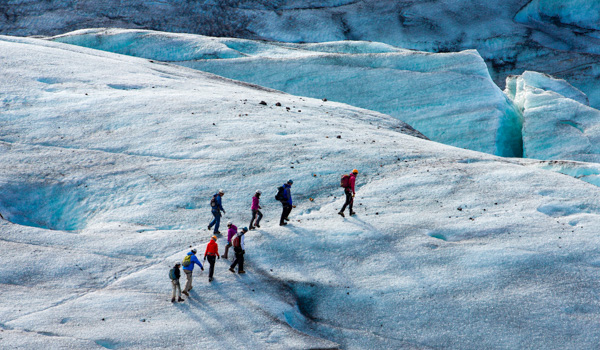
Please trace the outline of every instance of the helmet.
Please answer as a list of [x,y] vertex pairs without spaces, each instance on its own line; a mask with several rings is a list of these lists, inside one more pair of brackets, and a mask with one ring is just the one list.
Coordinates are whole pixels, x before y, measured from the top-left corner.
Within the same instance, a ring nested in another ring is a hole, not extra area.
[[352,173],[357,174],[359,173],[357,169],[354,169],[352,172]]
[[194,255],[195,253],[196,255],[197,251],[196,249],[192,249],[191,251]]
[[220,194],[224,194],[225,193],[223,189],[221,189],[217,192]]
[[292,184],[293,184],[293,180],[291,179],[290,178],[287,182],[287,183]]
[[179,266],[182,264],[178,261],[173,265],[175,266]]
[[233,222],[229,221],[227,222],[227,226],[229,226],[233,224],[231,223]]
[[257,191],[255,193],[260,195],[261,194],[263,193],[259,190],[255,190]]
[[242,230],[243,232],[247,232],[248,230],[248,228],[247,227],[243,227]]
[[218,239],[216,235],[213,235],[211,238],[215,241]]

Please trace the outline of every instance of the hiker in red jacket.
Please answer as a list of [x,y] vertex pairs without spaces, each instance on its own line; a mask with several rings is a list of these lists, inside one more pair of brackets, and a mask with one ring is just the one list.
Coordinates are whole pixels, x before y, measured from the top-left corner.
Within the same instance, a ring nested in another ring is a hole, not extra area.
[[208,258],[209,265],[210,263],[209,274],[209,281],[210,283],[213,279],[214,267],[215,261],[215,257],[220,258],[218,250],[217,238],[218,237],[213,235],[207,246],[204,257],[205,262]]
[[[347,206],[349,207],[349,215],[355,215],[355,212],[353,210],[353,201],[355,194],[355,185],[356,177],[358,174],[358,170],[354,169],[348,176],[347,182],[344,187],[344,192],[346,196],[346,200],[341,210],[338,214],[345,218],[344,212]],[[342,183],[344,186],[344,179],[342,179]]]
[[238,274],[245,274],[244,267],[244,256],[245,252],[244,235],[248,230],[248,228],[244,227],[236,235],[232,242],[235,254],[235,259],[233,263],[229,269],[231,272],[235,273],[234,267],[238,264]]

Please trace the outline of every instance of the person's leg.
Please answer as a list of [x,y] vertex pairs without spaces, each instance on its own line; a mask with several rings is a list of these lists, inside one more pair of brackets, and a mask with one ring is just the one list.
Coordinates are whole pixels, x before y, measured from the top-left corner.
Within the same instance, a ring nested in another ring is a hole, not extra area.
[[350,215],[353,215],[354,214],[353,207],[354,198],[350,192],[349,193],[349,200],[350,198],[349,209]]
[[[351,192],[346,189],[344,191],[346,199],[345,198],[345,202],[340,212],[343,213],[348,205],[351,205],[351,198],[352,200]],[[352,211],[350,208],[350,212]]]
[[229,248],[233,245],[231,244],[233,243],[229,242],[228,243],[225,247],[225,251],[223,255],[223,258],[226,259],[228,258],[228,252]]
[[238,255],[236,252],[234,261],[230,267],[230,269],[233,273],[235,271],[233,271],[235,267],[238,263]]
[[219,232],[220,222],[221,217],[221,213],[219,211],[215,217],[216,222],[215,225],[214,232],[215,234]]
[[238,273],[244,272],[244,254],[240,253],[238,267]]
[[172,282],[172,297],[171,301],[173,302],[175,301],[177,285],[177,280],[171,280]]
[[181,292],[180,281],[178,280],[177,279],[175,285],[176,283],[177,296],[180,300],[181,298]]
[[212,211],[213,218],[209,225],[208,226],[209,231],[216,223],[217,219],[217,213],[214,211]]
[[254,225],[253,227],[254,221],[255,219],[257,214],[257,210],[252,210],[252,216],[249,227],[251,229],[253,229]]
[[192,271],[188,270],[184,270],[184,271],[186,275],[186,280],[187,278],[186,284],[183,291],[182,291],[184,294],[191,290],[192,286]]
[[215,261],[216,257],[214,256],[210,256],[210,254],[207,258],[210,265],[209,272],[209,279],[212,279],[214,273],[214,269]]
[[285,220],[289,220],[289,214],[290,214],[292,210],[292,206],[288,204],[287,206],[286,204],[286,211]]
[[260,210],[256,210],[258,217],[257,222],[256,220],[256,225],[254,226],[259,227],[261,226],[259,225],[261,220],[263,216],[262,212]]
[[287,212],[286,204],[283,204],[282,207],[282,212],[280,220],[280,225],[286,224],[284,222],[284,220],[286,217],[286,210]]

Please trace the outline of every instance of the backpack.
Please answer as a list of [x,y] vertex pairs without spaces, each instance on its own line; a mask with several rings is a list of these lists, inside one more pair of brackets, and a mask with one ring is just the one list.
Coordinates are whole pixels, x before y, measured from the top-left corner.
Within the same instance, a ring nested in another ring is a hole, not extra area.
[[183,260],[182,262],[182,266],[186,267],[190,265],[191,263],[191,255],[186,255]]
[[275,195],[275,199],[279,201],[285,200],[284,199],[284,188],[285,187],[281,186],[277,188],[277,194]]
[[169,276],[171,280],[175,280],[176,278],[174,268],[172,268],[169,272]]
[[346,188],[350,187],[350,176],[347,174],[345,174],[341,176],[340,187]]
[[239,252],[238,253],[242,251],[241,244],[241,237],[236,235],[232,242],[233,247],[235,252]]
[[216,197],[217,196],[213,196],[210,202],[211,207],[214,208],[217,206]]

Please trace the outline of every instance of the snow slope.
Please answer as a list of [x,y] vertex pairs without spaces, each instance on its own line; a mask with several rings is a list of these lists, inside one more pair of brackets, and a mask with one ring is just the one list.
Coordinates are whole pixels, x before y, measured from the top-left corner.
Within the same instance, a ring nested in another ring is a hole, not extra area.
[[521,121],[514,106],[491,79],[484,61],[475,51],[439,54],[410,51],[379,43],[347,41],[316,44],[291,44],[134,30],[102,29],[89,29],[58,36],[50,40],[124,54],[169,62],[284,91],[296,95],[327,99],[385,113],[407,122],[432,140],[451,145],[503,156],[522,156]]
[[477,1],[463,0],[401,1],[381,0],[279,0],[159,1],[121,0],[96,1],[92,0],[71,1],[55,0],[11,0],[0,5],[0,34],[15,35],[56,35],[78,29],[97,27],[132,28],[290,42],[323,42],[345,40],[358,40],[382,42],[398,47],[435,52],[449,52],[476,49],[489,66],[494,80],[502,87],[508,74],[521,74],[526,70],[543,72],[569,81],[588,95],[593,107],[598,108],[600,104],[598,53],[598,2],[585,0],[556,1],[552,0],[499,0]]
[[580,91],[563,80],[556,79],[546,75],[534,72],[526,72],[522,75],[508,78],[506,92],[515,102],[522,112],[523,127],[522,131],[524,156],[539,159],[563,159],[593,162],[600,162],[600,150],[598,146],[600,139],[600,111],[589,107],[587,97]]
[[[6,79],[0,87],[0,214],[0,279],[3,300],[0,304],[0,348],[152,348],[219,347],[288,349],[293,348],[513,349],[518,348],[571,349],[594,348],[600,335],[598,291],[600,188],[576,178],[585,175],[590,183],[600,172],[594,164],[507,159],[447,146],[412,136],[418,134],[395,118],[342,104],[298,97],[181,67],[35,39],[0,37],[0,59]],[[250,195],[262,188],[265,219],[261,229],[247,234],[247,275],[231,275],[224,261],[217,261],[216,278],[210,285],[198,270],[190,299],[173,306],[169,301],[168,268],[192,246],[202,251],[208,239],[209,197],[219,188],[225,189],[226,219],[244,226],[249,218]],[[353,168],[359,168],[355,218],[340,218],[336,213],[342,204],[339,175]],[[289,227],[276,226],[280,207],[272,198],[277,185],[292,177],[295,208]]]

